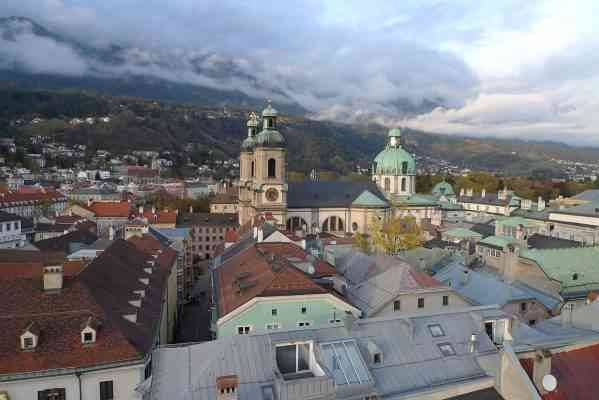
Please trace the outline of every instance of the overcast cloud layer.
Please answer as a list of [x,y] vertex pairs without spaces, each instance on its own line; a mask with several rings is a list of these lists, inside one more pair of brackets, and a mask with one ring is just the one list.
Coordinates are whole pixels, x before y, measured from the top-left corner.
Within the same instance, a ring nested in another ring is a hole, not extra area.
[[[170,80],[224,89],[239,89],[254,97],[270,97],[278,101],[297,101],[316,118],[343,120],[373,120],[389,126],[398,125],[442,133],[559,140],[574,144],[599,144],[599,25],[592,19],[599,14],[599,1],[508,1],[496,2],[384,1],[312,0],[284,1],[120,0],[3,0],[0,4],[0,17],[16,15],[32,18],[52,31],[70,36],[101,50],[114,43],[127,48],[118,53],[119,63],[109,65],[83,57],[69,45],[28,32],[25,26],[17,38],[0,37],[0,66],[17,65],[35,73],[44,72],[78,76],[86,74],[106,75],[147,74]],[[407,99],[417,106],[424,100],[444,105],[436,108],[416,107],[412,113],[397,113],[397,104]]]

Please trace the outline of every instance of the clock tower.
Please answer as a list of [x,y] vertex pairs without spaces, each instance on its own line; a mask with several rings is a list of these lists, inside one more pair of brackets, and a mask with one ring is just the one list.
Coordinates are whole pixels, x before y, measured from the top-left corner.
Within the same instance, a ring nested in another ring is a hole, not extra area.
[[287,182],[286,159],[286,143],[284,138],[277,129],[277,121],[278,113],[269,102],[268,106],[262,111],[262,130],[255,136],[254,161],[256,167],[254,181],[254,191],[253,206],[255,215],[261,215],[275,220],[277,225],[285,226],[287,210]]

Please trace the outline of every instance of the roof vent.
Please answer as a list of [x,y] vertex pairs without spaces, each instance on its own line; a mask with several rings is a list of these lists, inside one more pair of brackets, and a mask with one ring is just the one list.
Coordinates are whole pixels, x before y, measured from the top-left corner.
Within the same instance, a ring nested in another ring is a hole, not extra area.
[[127,314],[123,315],[123,318],[133,323],[136,323],[137,321],[137,312],[136,312],[132,314]]
[[238,400],[238,390],[239,380],[237,375],[227,375],[225,376],[220,376],[216,378],[217,394],[217,400]]
[[147,286],[148,284],[149,286],[149,278],[141,278],[138,280],[142,283]]

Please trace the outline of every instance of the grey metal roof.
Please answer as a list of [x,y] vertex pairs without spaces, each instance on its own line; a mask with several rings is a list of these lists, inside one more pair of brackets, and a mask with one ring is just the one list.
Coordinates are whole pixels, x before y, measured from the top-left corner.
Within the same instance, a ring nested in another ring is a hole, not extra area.
[[454,262],[437,273],[434,277],[443,283],[446,283],[463,296],[474,304],[481,305],[489,305],[496,304],[502,307],[509,303],[536,299],[550,310],[552,310],[562,301],[549,295],[533,289],[522,283],[509,283],[505,281],[499,276],[488,271],[477,270],[477,271],[468,268],[459,262]]
[[305,182],[289,182],[288,186],[287,201],[288,208],[321,208],[334,207],[349,208],[354,200],[358,198],[364,191],[368,191],[383,201],[387,202],[385,197],[379,190],[374,182],[329,181],[329,182],[303,181]]
[[587,190],[582,192],[575,196],[574,197],[575,199],[588,201],[595,202],[599,202],[599,190],[595,189],[593,190]]
[[573,215],[587,216],[594,217],[599,217],[599,201],[594,201],[587,204],[582,204],[577,206],[565,208],[564,209],[554,210],[553,213]]
[[[332,398],[342,399],[366,393],[375,393],[382,399],[397,399],[406,394],[438,388],[442,390],[444,385],[454,384],[489,378],[477,362],[477,355],[497,353],[495,346],[484,333],[478,336],[477,353],[468,353],[468,340],[473,332],[484,332],[481,321],[475,315],[486,310],[477,308],[470,308],[451,313],[423,315],[409,315],[357,320],[349,329],[342,324],[325,328],[233,336],[199,344],[160,347],[153,355],[153,372],[150,399],[166,399],[205,400],[216,399],[216,377],[228,375],[237,375],[239,382],[238,394],[240,399],[264,400],[269,398],[266,394],[280,382],[275,374],[279,374],[275,354],[275,345],[297,341],[314,341],[315,359],[324,372],[322,379],[333,379],[333,374],[326,367],[319,344],[344,340],[354,340],[358,345],[362,359],[372,379],[372,385],[335,385]],[[314,387],[319,378],[307,378],[297,381],[295,400],[302,398],[302,391]],[[455,356],[442,356],[438,343],[449,343],[455,351]],[[383,362],[374,365],[368,348],[381,349]],[[427,327],[439,323],[446,336],[434,338]]]

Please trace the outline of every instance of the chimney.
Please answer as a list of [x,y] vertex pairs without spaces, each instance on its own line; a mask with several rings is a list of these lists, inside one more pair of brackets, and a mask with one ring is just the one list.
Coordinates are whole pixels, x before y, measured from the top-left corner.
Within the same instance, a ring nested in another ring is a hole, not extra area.
[[152,214],[156,214],[156,208],[153,206],[151,210],[152,212]]
[[477,350],[478,338],[478,334],[476,333],[472,333],[470,339],[468,343],[468,349],[469,353],[475,353]]
[[348,333],[348,334],[351,332],[354,327],[355,322],[356,318],[351,312],[347,311],[345,313],[344,322],[344,326]]
[[567,303],[562,307],[560,317],[561,325],[565,327],[570,326],[572,323],[573,315],[573,311],[574,305],[571,303]]
[[264,238],[264,232],[262,228],[263,227],[258,227],[257,230],[257,242],[259,243],[263,242]]
[[92,199],[90,198],[88,198],[87,202],[87,206],[90,207],[91,207],[92,203]]
[[58,292],[62,289],[63,283],[63,269],[62,265],[57,265],[55,266],[45,266],[43,269],[43,287],[44,291],[49,292]]
[[481,194],[481,198],[485,198],[486,196],[486,190],[487,189],[483,188]]
[[465,194],[465,190],[466,189],[462,188],[460,190],[460,197],[463,197]]
[[225,376],[220,376],[216,378],[217,396],[216,395],[217,400],[238,400],[238,392],[239,380],[237,375],[227,375]]
[[140,205],[138,210],[138,214],[141,216],[143,216],[144,212],[144,208],[143,205]]
[[191,204],[189,207],[189,213],[193,213],[194,212],[193,207]]
[[544,200],[540,195],[538,198],[537,205],[538,212],[539,211],[543,211],[545,209],[546,205],[545,201]]
[[543,384],[544,377],[551,374],[552,355],[549,350],[537,350],[534,357],[533,364],[533,382],[539,391],[541,395],[548,393],[548,392]]
[[108,232],[109,234],[109,240],[112,241],[115,239],[115,230],[113,226],[111,225]]

